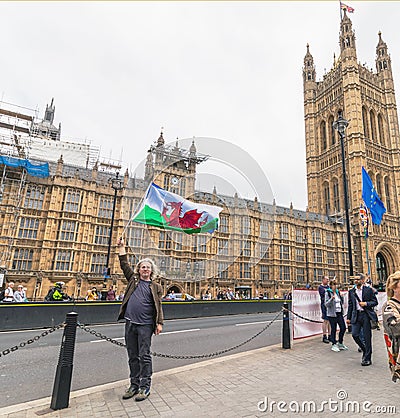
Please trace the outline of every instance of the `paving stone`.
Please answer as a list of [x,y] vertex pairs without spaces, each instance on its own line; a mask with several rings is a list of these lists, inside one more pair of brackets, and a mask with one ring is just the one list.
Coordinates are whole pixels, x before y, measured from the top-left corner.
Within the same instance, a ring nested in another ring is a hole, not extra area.
[[[292,350],[283,350],[277,346],[231,356],[224,361],[217,359],[204,361],[204,365],[198,364],[162,372],[154,374],[152,393],[149,399],[139,403],[130,400],[124,401],[120,398],[126,387],[126,381],[116,382],[113,389],[94,388],[95,392],[87,394],[84,390],[71,394],[70,406],[67,410],[53,411],[42,416],[46,418],[141,417],[159,416],[164,417],[214,417],[264,417],[268,416],[297,417],[310,416],[310,413],[300,411],[296,413],[280,413],[276,410],[261,412],[257,405],[267,397],[269,403],[283,401],[287,403],[313,401],[319,405],[330,398],[337,401],[340,394],[346,393],[346,401],[361,402],[369,400],[374,406],[395,406],[396,410],[394,414],[378,414],[382,416],[395,416],[400,414],[400,398],[393,394],[398,392],[400,384],[394,385],[390,379],[384,342],[381,334],[374,331],[374,342],[373,365],[369,367],[361,367],[361,358],[350,336],[346,334],[346,342],[350,350],[334,354],[327,345],[320,342],[320,337],[294,342]],[[43,404],[30,409],[26,403],[2,409],[15,408],[4,415],[0,409],[0,416],[10,418],[39,418],[36,412],[45,410],[50,405]],[[327,410],[319,416],[339,416]],[[371,413],[359,412],[358,417],[370,417]]]

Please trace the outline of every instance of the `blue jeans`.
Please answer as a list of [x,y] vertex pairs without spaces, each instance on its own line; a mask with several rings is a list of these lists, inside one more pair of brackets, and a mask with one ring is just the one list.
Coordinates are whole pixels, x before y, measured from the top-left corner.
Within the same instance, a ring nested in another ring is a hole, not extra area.
[[[342,344],[343,344],[343,339],[346,329],[345,321],[344,320],[343,315],[341,312],[337,312],[335,317],[328,317],[329,322],[331,327],[331,340],[332,344],[336,344],[338,342]],[[336,335],[337,325],[339,325],[339,337],[337,342],[336,338]]]
[[[370,323],[370,320],[367,314],[363,311],[357,311],[357,318],[356,322],[352,324],[352,336],[357,345],[362,349],[363,353],[363,360],[367,361],[371,361],[372,353],[372,335]],[[360,338],[363,333],[364,341]]]
[[125,329],[125,338],[128,355],[129,360],[128,360],[130,371],[130,382],[133,387],[144,389],[150,389],[152,373],[152,358],[150,353],[151,341],[154,329],[153,324],[146,324],[140,325],[131,323],[129,320],[126,320]]

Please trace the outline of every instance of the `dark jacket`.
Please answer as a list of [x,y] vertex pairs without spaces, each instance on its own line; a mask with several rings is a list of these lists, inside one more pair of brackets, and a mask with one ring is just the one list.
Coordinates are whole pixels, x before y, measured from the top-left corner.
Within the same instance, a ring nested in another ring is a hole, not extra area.
[[[377,321],[378,319],[373,307],[378,306],[378,302],[375,294],[371,287],[362,286],[362,296],[361,301],[367,302],[367,305],[362,309],[366,312],[370,319]],[[349,319],[352,324],[356,323],[357,319],[357,301],[358,303],[356,296],[355,287],[348,292],[348,304],[347,319]]]
[[[128,284],[126,289],[124,298],[122,302],[118,318],[118,320],[124,319],[127,306],[130,297],[133,293],[137,287],[139,277],[135,273],[128,261],[127,256],[127,255],[119,256],[120,265],[127,280],[128,280]],[[159,324],[163,325],[163,312],[161,303],[162,297],[162,289],[161,285],[152,280],[150,287],[153,299],[155,309],[154,322],[154,328]]]

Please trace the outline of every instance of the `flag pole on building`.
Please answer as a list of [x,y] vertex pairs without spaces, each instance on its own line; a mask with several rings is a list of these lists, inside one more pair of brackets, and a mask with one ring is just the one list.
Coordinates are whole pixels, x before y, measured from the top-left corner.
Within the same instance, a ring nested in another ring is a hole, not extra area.
[[360,213],[359,211],[360,217],[361,225],[363,229],[363,235],[365,240],[366,248],[366,255],[368,271],[368,274],[370,277],[371,271],[368,246],[369,228],[369,213],[367,208],[363,202],[360,206]]
[[354,13],[354,8],[345,4],[340,1],[339,0],[340,8],[340,14],[341,22],[343,19],[342,10],[344,10],[348,13]]

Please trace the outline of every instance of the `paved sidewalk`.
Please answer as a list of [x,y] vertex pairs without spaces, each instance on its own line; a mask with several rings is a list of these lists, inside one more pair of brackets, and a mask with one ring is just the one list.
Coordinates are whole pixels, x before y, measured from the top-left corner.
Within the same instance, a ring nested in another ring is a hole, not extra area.
[[[78,391],[71,393],[70,408],[56,411],[49,410],[50,398],[43,399],[0,409],[0,416],[11,418],[39,417],[121,417],[257,417],[270,416],[279,417],[306,416],[325,417],[329,416],[366,417],[378,413],[376,408],[387,408],[381,416],[398,416],[400,412],[400,382],[396,384],[391,381],[382,331],[374,331],[374,342],[373,365],[365,368],[360,365],[361,357],[350,335],[346,333],[345,339],[350,351],[332,352],[329,344],[323,344],[320,337],[294,342],[292,350],[284,350],[277,346],[273,346],[155,373],[153,379],[152,393],[148,399],[142,402],[136,402],[132,399],[122,401],[121,396],[128,384],[127,380]],[[321,402],[325,401],[324,410],[319,412],[309,412],[307,405],[313,402],[321,410]],[[276,404],[282,400],[287,403],[280,406],[289,412],[280,412]],[[335,407],[342,408],[342,412],[333,412]],[[304,401],[308,401],[303,412],[301,408]],[[393,411],[386,410],[390,406],[395,407]],[[365,407],[371,408],[363,411],[363,402]],[[299,413],[292,412],[298,407]],[[357,412],[358,404],[361,412]]]

